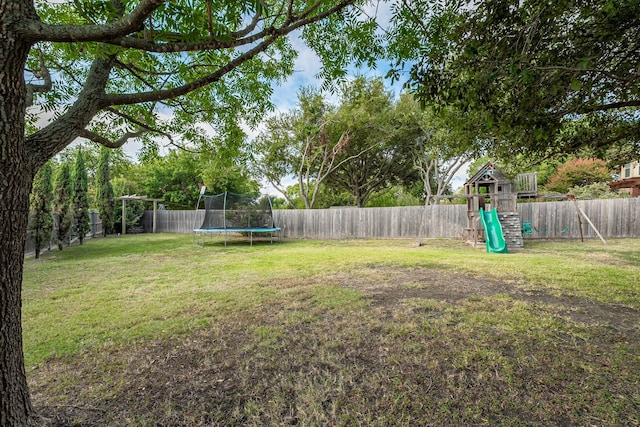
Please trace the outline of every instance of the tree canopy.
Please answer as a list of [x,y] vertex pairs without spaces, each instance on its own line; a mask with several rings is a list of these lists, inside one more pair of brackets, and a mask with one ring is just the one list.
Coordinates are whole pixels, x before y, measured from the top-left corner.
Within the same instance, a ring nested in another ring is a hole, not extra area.
[[197,201],[201,185],[206,185],[208,192],[216,194],[226,191],[243,194],[257,192],[259,187],[256,182],[250,178],[247,169],[233,158],[221,158],[214,153],[208,152],[198,153],[176,149],[170,151],[167,155],[148,160],[139,165],[132,167],[129,179],[135,179],[138,185],[137,194],[144,194],[150,197],[163,199],[167,206],[180,209],[193,209]]
[[437,111],[430,107],[421,109],[413,94],[403,94],[397,103],[395,119],[398,130],[396,139],[408,141],[411,151],[412,165],[422,179],[423,197],[426,204],[439,203],[439,196],[443,195],[450,190],[450,183],[461,168],[477,154],[476,147],[478,140],[475,135],[464,131],[464,127],[456,124],[459,119],[456,109],[444,108]]
[[[190,143],[206,149],[210,144],[236,146],[243,138],[242,124],[255,125],[270,108],[271,85],[292,73],[296,51],[286,37],[298,29],[304,40],[318,52],[323,63],[320,75],[327,78],[340,78],[349,60],[368,61],[377,50],[373,46],[374,18],[361,18],[349,8],[365,0],[265,1],[185,0],[129,0],[56,2],[25,0],[0,0],[0,197],[0,223],[13,225],[0,228],[0,257],[4,264],[0,272],[0,375],[0,412],[3,425],[39,424],[33,417],[25,374],[22,350],[20,302],[24,243],[28,218],[29,194],[35,173],[47,161],[78,138],[85,138],[107,147],[119,147],[132,138],[144,141],[143,152],[154,153],[160,137],[175,145]],[[215,135],[206,133],[203,123],[209,124]],[[50,119],[42,125],[43,115]]]
[[545,186],[546,190],[562,193],[567,192],[570,188],[578,186],[583,187],[596,183],[605,183],[611,181],[613,173],[607,166],[605,161],[598,159],[589,159],[577,158],[568,161],[554,172]]
[[640,3],[628,0],[598,0],[589,2],[529,0],[485,0],[471,4],[457,0],[402,2],[404,7],[396,9],[391,38],[397,40],[393,47],[399,58],[391,74],[398,73],[405,63],[411,64],[409,86],[424,103],[459,108],[491,149],[505,159],[512,159],[519,154],[539,158],[589,147],[602,152],[613,149],[629,157],[640,153],[640,69]]
[[290,205],[295,206],[293,198],[289,196],[283,185],[283,180],[295,176],[297,181],[297,196],[303,200],[305,208],[310,209],[314,207],[325,179],[349,160],[358,154],[338,161],[338,157],[350,140],[350,130],[332,131],[335,126],[335,108],[324,99],[320,91],[314,88],[302,88],[298,95],[298,107],[292,111],[281,115],[269,118],[266,123],[266,129],[254,140],[252,149],[254,169],[279,191],[284,195]]
[[359,77],[342,87],[340,105],[335,114],[333,130],[334,134],[329,133],[330,140],[339,140],[338,135],[348,132],[349,142],[338,152],[337,161],[350,158],[328,176],[327,182],[330,187],[350,193],[358,207],[364,207],[369,199],[375,192],[397,184],[407,184],[416,180],[416,173],[412,166],[412,144],[416,142],[414,138],[398,138],[402,133],[399,127],[401,123],[396,120],[396,106],[391,93],[385,87],[381,78],[369,79]]

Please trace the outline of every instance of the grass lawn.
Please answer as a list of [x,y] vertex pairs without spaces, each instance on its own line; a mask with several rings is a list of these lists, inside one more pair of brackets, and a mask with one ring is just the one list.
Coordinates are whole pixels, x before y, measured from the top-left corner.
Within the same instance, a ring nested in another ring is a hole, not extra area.
[[421,248],[407,240],[284,241],[276,244],[233,241],[227,248],[218,242],[194,247],[191,236],[163,234],[97,239],[26,261],[23,291],[24,349],[30,386],[37,410],[60,426],[193,426],[234,425],[367,426],[551,425],[640,426],[640,240],[569,242],[527,242],[523,253],[489,254],[452,240],[427,240]]

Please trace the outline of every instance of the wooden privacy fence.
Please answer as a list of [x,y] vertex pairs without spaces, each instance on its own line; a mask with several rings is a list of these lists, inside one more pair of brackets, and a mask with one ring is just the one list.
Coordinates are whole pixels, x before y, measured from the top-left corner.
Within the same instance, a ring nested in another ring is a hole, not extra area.
[[[532,203],[518,204],[521,221],[530,225],[530,230],[524,233],[524,238],[546,238],[550,239],[571,238],[580,238],[580,223],[576,207],[573,202],[567,201],[560,202]],[[601,234],[606,238],[613,238],[640,237],[640,198],[633,198],[629,199],[615,199],[580,201],[575,202],[584,212]],[[582,229],[585,238],[597,238],[597,233],[583,220]]]
[[423,237],[434,237],[453,238],[460,237],[462,230],[466,225],[466,205],[435,205],[424,207],[419,206],[403,207],[375,208],[348,208],[313,210],[284,210],[274,211],[274,219],[277,225],[283,229],[284,237],[301,238],[416,238],[420,230],[421,222],[424,218]]
[[[343,239],[350,238],[460,238],[467,223],[467,205],[434,205],[425,207],[420,206],[377,208],[340,208],[309,210],[273,210],[275,225],[282,228],[281,236],[291,238]],[[577,209],[572,201],[525,203],[517,204],[525,231],[524,239],[577,239],[581,236]],[[576,202],[605,238],[640,237],[640,198],[581,201]],[[204,211],[175,211],[166,210],[157,212],[157,232],[189,233],[202,222]],[[152,212],[146,211],[144,218],[144,226],[146,233],[152,230]],[[595,233],[584,220],[582,230],[586,238],[597,238]]]

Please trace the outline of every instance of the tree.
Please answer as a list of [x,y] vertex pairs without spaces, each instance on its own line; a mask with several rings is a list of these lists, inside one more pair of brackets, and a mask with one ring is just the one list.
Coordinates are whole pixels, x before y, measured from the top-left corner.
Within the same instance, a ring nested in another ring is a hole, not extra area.
[[348,159],[332,172],[326,183],[332,188],[349,192],[352,196],[358,207],[364,207],[373,193],[397,184],[407,184],[416,178],[410,156],[414,139],[399,138],[398,125],[396,121],[392,96],[385,88],[381,79],[367,79],[360,77],[342,87],[341,102],[329,133],[330,138],[337,140],[336,136],[348,132],[350,141],[338,154],[336,161],[341,162]]
[[325,102],[320,92],[311,88],[303,88],[298,95],[298,109],[267,120],[267,129],[256,138],[253,151],[257,155],[253,162],[254,167],[276,190],[280,191],[290,204],[294,206],[293,200],[283,187],[282,180],[293,175],[297,178],[297,195],[303,200],[305,209],[314,209],[324,180],[345,162],[356,157],[361,153],[336,161],[339,154],[349,142],[350,137],[348,129],[332,139],[326,129],[332,125],[333,109]]
[[469,115],[471,125],[482,124],[477,133],[495,138],[487,139],[493,151],[505,160],[524,153],[528,158],[547,158],[556,153],[573,153],[585,146],[603,151],[610,147],[630,146],[636,154],[640,151],[640,74],[637,69],[640,58],[640,5],[637,1],[619,0],[597,0],[589,2],[532,0],[483,0],[470,7],[463,0],[439,1],[402,2],[406,6],[396,10],[391,38],[396,38],[392,49],[399,57],[396,68],[391,74],[397,73],[407,60],[411,60],[410,86],[422,101],[442,106],[454,106]]
[[51,203],[53,196],[53,190],[51,182],[52,174],[52,168],[49,161],[43,165],[34,178],[33,188],[31,196],[31,218],[29,222],[29,229],[32,233],[32,237],[35,245],[35,257],[39,259],[41,249],[50,242],[52,234],[54,222],[51,213]]
[[248,164],[250,163],[249,156],[244,153],[234,156],[221,155],[220,151],[203,153],[204,155],[201,159],[201,171],[202,181],[207,187],[208,191],[214,194],[219,194],[226,191],[241,194],[257,194],[260,190],[260,185],[250,173]]
[[[321,76],[327,79],[340,78],[351,56],[362,62],[367,59],[376,27],[373,18],[359,19],[341,13],[361,0],[321,0],[305,2],[245,0],[238,1],[174,0],[39,2],[32,0],[0,0],[0,154],[0,224],[12,224],[0,230],[0,346],[0,424],[21,426],[36,423],[27,387],[22,348],[20,299],[23,270],[23,251],[28,219],[29,195],[35,173],[44,163],[79,137],[88,139],[107,147],[118,147],[133,138],[139,138],[151,152],[160,137],[178,146],[177,141],[190,141],[197,121],[210,123],[220,138],[232,144],[241,143],[243,135],[241,124],[255,125],[270,107],[271,82],[283,79],[292,72],[295,51],[285,37],[296,30],[324,58]],[[51,118],[43,128],[36,129],[36,120],[44,112]]]
[[79,150],[77,156],[74,167],[73,181],[73,195],[72,199],[73,221],[78,238],[81,245],[83,244],[86,234],[91,230],[90,225],[88,191],[88,183],[87,172],[84,161],[82,150]]
[[[343,191],[337,191],[326,186],[321,185],[316,197],[313,207],[317,209],[326,209],[335,206],[348,206],[354,204],[350,194]],[[305,201],[300,195],[300,189],[298,183],[288,186],[285,190],[286,197],[280,201],[279,207],[273,206],[274,209],[306,209]]]
[[450,183],[463,165],[470,161],[475,154],[476,135],[466,133],[463,126],[456,124],[460,116],[455,110],[448,108],[437,110],[430,108],[421,108],[413,95],[409,94],[403,94],[396,106],[396,121],[400,138],[408,140],[414,140],[412,153],[413,165],[420,175],[424,191],[424,200],[426,204],[438,204],[440,199],[450,188]]
[[52,210],[56,219],[56,238],[59,250],[63,250],[63,243],[68,236],[71,229],[73,218],[73,212],[71,204],[73,190],[73,186],[69,164],[65,161],[58,169],[56,174],[54,186],[55,190],[52,206]]
[[598,159],[585,159],[579,158],[568,161],[554,172],[545,187],[547,190],[562,193],[566,193],[570,188],[578,186],[581,187],[588,186],[594,183],[599,183],[611,181],[612,174],[605,161]]
[[[56,155],[56,159],[61,163],[65,163],[74,164],[76,159],[79,147],[82,147],[83,157],[87,173],[89,193],[88,191],[89,206],[97,208],[100,205],[97,199],[98,189],[96,186],[100,159],[103,154],[102,151],[105,147],[96,143],[91,142],[87,143],[74,144],[64,149]],[[118,176],[130,174],[140,163],[133,163],[121,147],[114,149],[109,149],[109,173],[111,179]]]
[[115,217],[115,201],[113,188],[111,184],[110,169],[110,150],[102,146],[96,174],[96,185],[97,189],[96,200],[102,223],[103,231],[105,238],[108,232],[113,232]]
[[406,206],[415,206],[421,204],[421,198],[414,195],[405,188],[401,186],[396,186],[384,189],[383,191],[374,193],[368,200],[366,207],[383,207]]
[[202,184],[206,185],[208,193],[218,194],[227,191],[241,194],[259,192],[259,186],[248,175],[247,168],[240,165],[233,159],[220,158],[217,152],[197,152],[174,149],[164,156],[147,160],[129,177],[139,181],[139,191],[150,197],[163,199],[165,203],[174,208],[183,209],[193,209],[198,200],[200,188]]
[[161,198],[166,202],[182,209],[188,209],[193,207],[198,199],[199,191],[198,183],[202,184],[200,154],[178,150],[173,150],[165,156],[156,158],[143,164],[141,172],[142,190],[144,194],[154,198]]

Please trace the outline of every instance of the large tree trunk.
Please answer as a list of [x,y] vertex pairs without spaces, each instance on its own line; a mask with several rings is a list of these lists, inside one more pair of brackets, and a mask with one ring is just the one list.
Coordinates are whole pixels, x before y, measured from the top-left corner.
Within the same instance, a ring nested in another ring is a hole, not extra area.
[[[0,426],[24,426],[33,424],[33,412],[26,379],[22,341],[21,312],[21,288],[23,273],[24,250],[29,210],[29,198],[35,167],[34,161],[25,148],[25,94],[24,67],[31,44],[10,31],[11,19],[0,19],[0,62],[2,66],[0,74]],[[0,1],[0,14],[3,18],[16,13],[16,3]]]
[[[22,339],[21,314],[21,288],[23,272],[24,248],[28,217],[28,201],[31,184],[31,174],[21,161],[11,162],[0,159],[0,232],[0,394],[0,426],[28,426],[32,410],[25,372]],[[1,143],[6,144],[4,131],[0,136]]]

